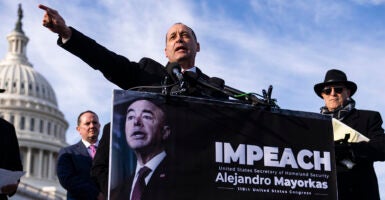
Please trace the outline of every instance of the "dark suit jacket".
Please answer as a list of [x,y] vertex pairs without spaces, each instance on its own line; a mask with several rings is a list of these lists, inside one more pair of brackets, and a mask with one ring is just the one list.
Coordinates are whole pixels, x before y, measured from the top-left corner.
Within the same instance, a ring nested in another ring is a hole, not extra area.
[[96,185],[92,180],[90,176],[90,172],[92,164],[92,159],[89,154],[84,144],[81,141],[76,144],[66,147],[60,150],[58,159],[57,168],[57,173],[59,180],[61,184],[67,191],[67,199],[92,200],[96,199],[99,191]]
[[101,139],[99,142],[98,150],[95,155],[94,158],[91,170],[91,176],[94,181],[97,185],[99,189],[104,195],[105,196],[107,196],[108,192],[108,177],[109,169],[108,165],[109,161],[109,154],[110,132],[110,123],[109,123],[104,126]]
[[[166,76],[167,76],[169,81],[168,84],[174,83],[173,77],[168,74],[166,68],[159,63],[149,58],[143,58],[138,62],[131,61],[125,57],[117,54],[100,45],[92,39],[86,36],[70,26],[72,33],[71,39],[64,44],[62,42],[60,37],[58,40],[58,45],[80,58],[95,70],[99,70],[104,76],[107,79],[118,86],[123,89],[128,89],[139,86],[161,86]],[[109,131],[103,131],[103,135],[100,141],[101,145],[95,155],[94,167],[92,169],[92,176],[98,183],[102,192],[106,195],[108,175],[108,170],[109,140]],[[223,100],[229,98],[225,95],[209,88],[202,87],[200,84],[191,83],[191,87],[186,95],[215,98]],[[201,80],[210,82],[210,77],[202,73],[198,67],[197,70],[197,74],[192,79],[197,80]],[[161,92],[160,88],[156,89],[146,89],[146,91],[157,92]],[[222,83],[216,86],[224,88],[224,81]]]
[[[1,118],[0,119],[0,168],[1,168],[14,171],[22,171],[23,169],[21,161],[18,142],[14,126],[8,122]],[[7,195],[1,194],[0,195],[0,200],[5,200],[7,199]],[[11,196],[14,194],[10,195]]]
[[[152,175],[147,185],[146,185],[144,193],[141,200],[169,200],[176,199],[172,196],[174,191],[173,183],[174,183],[173,173],[171,173],[171,166],[167,155],[164,160],[160,163]],[[128,180],[123,183],[119,185],[111,191],[111,200],[129,199],[133,182],[134,176],[136,174],[132,174]]]
[[378,183],[373,164],[374,161],[385,161],[385,137],[384,130],[381,126],[383,121],[379,113],[374,111],[358,110],[354,109],[348,116],[346,116],[342,122],[361,133],[370,139],[370,142],[363,142],[355,144],[352,144],[353,152],[357,164],[350,170],[344,170],[337,167],[337,180],[339,199],[341,200],[350,199],[348,200],[361,199],[375,200],[379,199]]
[[[173,76],[168,74],[167,69],[159,63],[149,58],[143,58],[138,62],[131,61],[125,57],[117,54],[100,45],[90,38],[84,35],[75,29],[71,27],[72,33],[71,39],[64,44],[61,42],[61,38],[58,39],[58,44],[65,49],[81,59],[93,68],[102,72],[107,79],[121,88],[126,90],[138,86],[161,86],[164,81],[166,76],[168,77],[168,84],[175,83]],[[192,82],[191,87],[185,95],[224,99],[229,98],[222,93],[214,91],[210,88],[204,87]],[[194,77],[190,77],[191,81],[196,80],[201,80],[210,82],[211,78],[201,72],[201,71],[198,67]],[[161,88],[151,89],[146,88],[145,91],[157,92],[161,92]],[[217,86],[223,89],[224,85],[224,80]],[[219,81],[212,81],[213,83],[217,83]],[[217,80],[217,78],[211,80]]]

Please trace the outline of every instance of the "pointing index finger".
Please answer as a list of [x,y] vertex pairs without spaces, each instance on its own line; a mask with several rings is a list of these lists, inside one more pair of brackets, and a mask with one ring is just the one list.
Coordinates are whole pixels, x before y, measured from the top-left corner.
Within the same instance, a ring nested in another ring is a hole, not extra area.
[[58,12],[56,10],[44,5],[40,4],[38,7],[41,9],[46,11],[46,13],[50,16],[58,15]]
[[43,10],[48,11],[50,8],[44,5],[40,4],[39,5],[38,7]]

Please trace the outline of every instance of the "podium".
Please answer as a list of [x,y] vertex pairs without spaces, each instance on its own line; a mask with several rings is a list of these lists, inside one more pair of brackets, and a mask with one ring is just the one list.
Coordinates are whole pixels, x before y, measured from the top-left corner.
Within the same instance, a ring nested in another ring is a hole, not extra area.
[[130,103],[136,99],[153,99],[163,103],[170,127],[171,134],[167,141],[166,146],[167,157],[171,164],[168,177],[172,177],[170,182],[172,190],[170,199],[230,199],[305,199],[330,200],[337,199],[336,178],[336,170],[334,154],[333,128],[330,117],[314,113],[268,108],[243,104],[236,101],[222,101],[181,96],[166,96],[159,94],[119,90],[115,90],[113,100],[113,113],[111,133],[110,168],[110,177],[109,187],[111,191],[132,177],[136,164],[135,154],[128,146],[125,137],[125,123],[127,108]]

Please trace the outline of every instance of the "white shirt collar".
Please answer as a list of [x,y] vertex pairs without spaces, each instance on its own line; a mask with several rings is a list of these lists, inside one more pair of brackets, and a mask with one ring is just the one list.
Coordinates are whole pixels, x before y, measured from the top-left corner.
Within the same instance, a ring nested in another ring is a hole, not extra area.
[[186,71],[188,71],[196,73],[196,71],[197,67],[195,66],[194,66],[191,68],[186,70],[182,69],[182,73]]
[[[144,166],[145,166],[151,169],[151,170],[150,174],[146,177],[146,183],[149,176],[150,178],[152,174],[160,163],[166,156],[166,152],[164,151],[163,151],[157,155],[147,162]],[[143,166],[140,165],[138,161],[135,173],[136,175],[138,172]]]
[[[81,139],[82,143],[87,147],[85,148],[89,148],[89,147],[91,144],[87,141],[82,139],[82,141]],[[99,143],[99,141],[98,140],[97,142],[93,144],[97,147],[98,147]]]

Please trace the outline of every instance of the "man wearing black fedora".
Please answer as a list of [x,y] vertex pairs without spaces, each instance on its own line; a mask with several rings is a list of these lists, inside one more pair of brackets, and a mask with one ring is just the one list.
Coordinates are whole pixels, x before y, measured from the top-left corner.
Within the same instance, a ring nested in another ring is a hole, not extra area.
[[[336,69],[332,69],[326,72],[324,81],[315,85],[314,90],[317,95],[324,100],[325,106],[321,107],[321,113],[332,117],[344,123],[369,138],[369,142],[350,143],[346,142],[336,142],[335,146],[337,170],[338,200],[352,200],[359,199],[378,200],[380,199],[377,179],[373,165],[375,161],[385,161],[385,135],[382,126],[382,119],[380,113],[375,111],[359,110],[355,108],[355,101],[351,98],[357,90],[357,86],[353,81],[348,81],[345,73]],[[338,162],[345,159],[351,159],[355,164],[351,169]]]

